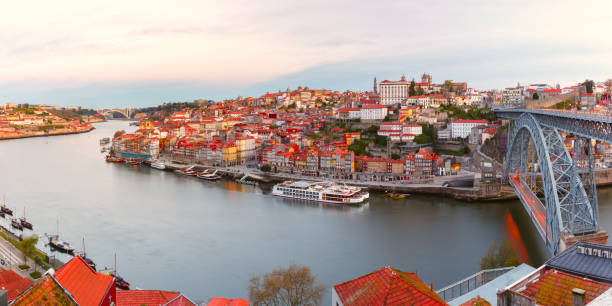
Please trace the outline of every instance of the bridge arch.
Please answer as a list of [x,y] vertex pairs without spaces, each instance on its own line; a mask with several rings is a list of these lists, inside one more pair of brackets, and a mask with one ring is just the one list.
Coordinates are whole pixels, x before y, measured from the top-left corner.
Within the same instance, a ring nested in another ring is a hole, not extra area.
[[569,153],[561,136],[555,128],[540,125],[539,121],[531,113],[524,113],[511,123],[507,147],[505,169],[504,173],[512,185],[551,253],[556,254],[559,250],[560,233],[566,232],[576,235],[598,231],[598,223],[581,180],[578,176],[576,170],[576,164]]

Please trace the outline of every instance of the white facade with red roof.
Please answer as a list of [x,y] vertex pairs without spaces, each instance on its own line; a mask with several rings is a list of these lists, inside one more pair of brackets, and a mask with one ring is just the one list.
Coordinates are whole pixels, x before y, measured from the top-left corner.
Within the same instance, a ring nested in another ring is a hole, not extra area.
[[469,120],[457,119],[451,123],[451,138],[464,138],[469,137],[472,128],[476,126],[489,124],[488,120],[483,119],[477,120]]
[[398,104],[404,101],[409,96],[408,92],[410,83],[406,79],[404,75],[399,81],[393,81],[385,80],[381,82],[379,87],[380,99],[382,105],[391,105]]
[[382,120],[387,116],[388,110],[384,105],[374,104],[376,105],[367,105],[361,108],[360,112],[361,110],[360,116],[362,120]]

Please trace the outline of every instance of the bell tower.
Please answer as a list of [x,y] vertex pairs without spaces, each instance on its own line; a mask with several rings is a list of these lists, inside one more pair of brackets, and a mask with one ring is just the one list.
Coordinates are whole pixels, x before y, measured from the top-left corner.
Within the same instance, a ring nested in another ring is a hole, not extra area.
[[376,77],[374,77],[373,88],[373,90],[374,94],[378,94],[378,89],[377,91],[378,86],[377,85],[377,81]]

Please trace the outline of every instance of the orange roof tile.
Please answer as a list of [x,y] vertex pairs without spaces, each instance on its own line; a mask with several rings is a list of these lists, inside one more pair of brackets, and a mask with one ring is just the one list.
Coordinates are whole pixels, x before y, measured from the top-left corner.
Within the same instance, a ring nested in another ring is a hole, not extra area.
[[491,304],[486,300],[479,296],[476,297],[460,305],[461,306],[491,306]]
[[51,275],[45,275],[41,280],[36,283],[26,291],[13,300],[13,305],[31,305],[35,304],[56,305],[78,305],[71,296]]
[[7,291],[7,298],[9,301],[12,300],[22,292],[30,287],[33,283],[33,281],[27,278],[23,278],[15,272],[11,270],[3,270],[0,274],[0,287]]
[[[68,290],[79,304],[88,305],[99,304],[105,297],[110,290],[115,290],[115,281],[114,277],[94,271],[90,266],[86,264],[80,256],[75,256],[67,263],[62,266],[55,272],[54,277],[62,286]],[[112,301],[116,298],[113,294]]]
[[250,301],[239,298],[235,299],[220,298],[218,297],[213,297],[208,303],[207,306],[248,306]]
[[144,304],[147,305],[157,305],[164,304],[175,298],[181,293],[175,292],[156,290],[117,290],[117,305],[120,306],[132,306],[130,305],[139,306]]
[[409,304],[416,305],[446,305],[442,299],[428,286],[421,281],[414,273],[407,273],[388,266],[353,280],[333,286],[336,292],[342,301],[344,305],[405,305]]
[[527,284],[526,288],[519,294],[535,299],[538,305],[572,305],[572,289],[577,288],[585,290],[585,301],[587,304],[595,298],[611,287],[611,285],[566,273],[554,269],[550,269],[545,272],[539,277],[537,281]]
[[182,295],[180,295],[164,305],[165,306],[196,306],[196,304],[189,300],[189,299]]

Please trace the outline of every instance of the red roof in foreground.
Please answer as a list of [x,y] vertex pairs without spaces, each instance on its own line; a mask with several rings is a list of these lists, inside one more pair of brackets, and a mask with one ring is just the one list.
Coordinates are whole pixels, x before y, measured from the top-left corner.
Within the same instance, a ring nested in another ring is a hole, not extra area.
[[207,306],[249,306],[249,301],[240,298],[234,299],[221,298],[217,297],[213,297],[208,303]]
[[446,305],[442,299],[428,286],[425,284],[413,273],[404,272],[388,266],[356,279],[340,284],[333,286],[336,292],[344,305]]
[[87,265],[80,256],[75,256],[68,262],[61,267],[55,272],[54,277],[67,291],[71,293],[75,300],[82,305],[98,305],[104,300],[109,292],[112,296],[111,300],[116,303],[115,288],[115,281],[114,277],[97,272]]
[[538,305],[572,305],[572,289],[577,288],[585,290],[585,301],[587,304],[612,286],[608,284],[595,281],[585,278],[576,276],[553,269],[550,269],[540,276],[537,281],[527,284],[526,289],[520,292],[520,294],[534,299]]
[[51,275],[45,275],[42,279],[37,282],[24,293],[13,300],[11,304],[16,306],[25,305],[77,305],[68,292],[58,284],[58,283]]
[[181,295],[177,297],[164,305],[165,306],[197,306],[197,305],[189,300],[189,299],[182,295]]
[[181,293],[175,292],[156,290],[117,290],[117,305],[132,306],[130,305],[139,306],[144,304],[147,305],[162,305],[167,303],[171,300],[175,298]]
[[3,270],[0,274],[0,287],[7,291],[7,298],[9,301],[12,300],[19,294],[30,287],[33,283],[33,281],[27,278],[23,278],[15,272],[11,270]]
[[491,304],[486,300],[479,296],[476,297],[460,305],[461,306],[490,306]]

